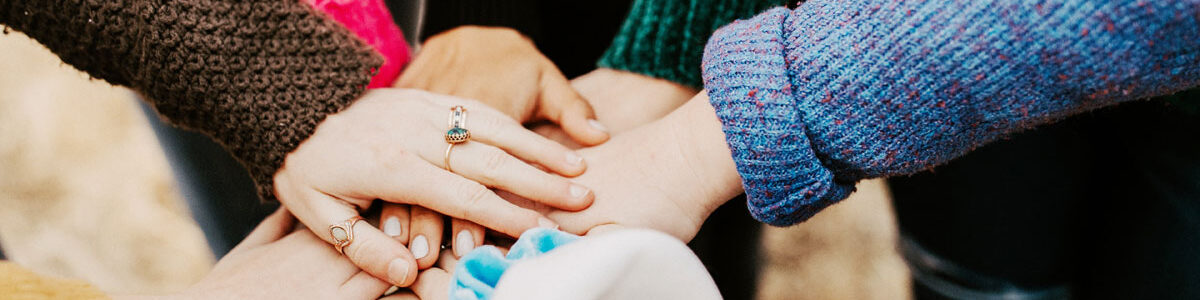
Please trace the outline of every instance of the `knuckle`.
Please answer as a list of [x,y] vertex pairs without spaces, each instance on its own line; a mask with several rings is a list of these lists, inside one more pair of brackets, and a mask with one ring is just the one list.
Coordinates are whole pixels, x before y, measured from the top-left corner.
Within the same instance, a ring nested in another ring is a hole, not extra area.
[[501,151],[497,149],[494,149],[485,155],[483,162],[483,176],[490,182],[496,182],[493,180],[498,178],[501,171],[505,169],[509,162],[509,157],[506,152]]
[[379,166],[389,171],[397,171],[402,169],[408,165],[408,159],[411,154],[406,150],[402,148],[388,147],[379,144],[375,144],[370,147],[375,159]]
[[347,257],[357,265],[369,270],[372,266],[366,265],[368,261],[368,258],[375,257],[372,253],[375,249],[380,249],[379,241],[375,239],[363,238],[359,239],[355,239],[354,243],[348,246],[346,250]]
[[462,212],[463,217],[461,218],[470,220],[475,218],[475,214],[473,212],[481,205],[487,201],[493,193],[490,190],[479,184],[473,183],[465,186],[463,196],[464,194]]

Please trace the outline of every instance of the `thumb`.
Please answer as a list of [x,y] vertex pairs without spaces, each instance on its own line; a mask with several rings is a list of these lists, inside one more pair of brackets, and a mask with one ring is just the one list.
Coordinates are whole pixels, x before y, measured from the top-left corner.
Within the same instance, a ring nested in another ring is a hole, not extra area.
[[590,146],[602,143],[608,140],[609,136],[606,128],[595,120],[594,112],[588,102],[572,88],[568,80],[555,68],[552,73],[542,77],[542,87],[539,102],[539,116],[544,119],[558,124],[571,139],[584,146]]

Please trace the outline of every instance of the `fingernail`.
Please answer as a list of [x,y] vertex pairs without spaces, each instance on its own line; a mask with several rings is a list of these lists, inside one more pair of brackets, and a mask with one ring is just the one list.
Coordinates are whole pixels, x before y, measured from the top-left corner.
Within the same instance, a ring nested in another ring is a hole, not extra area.
[[576,166],[582,164],[583,158],[577,154],[573,151],[568,151],[566,154],[566,161],[570,164]]
[[586,197],[590,191],[589,189],[581,185],[575,183],[571,183],[569,189],[572,197],[578,199],[582,199]]
[[408,263],[405,259],[401,258],[397,258],[390,262],[388,268],[388,275],[394,285],[403,285],[406,281],[408,276],[409,268]]
[[554,229],[558,229],[559,225],[553,221],[544,217],[539,217],[537,223],[538,221],[538,227],[545,228]]
[[396,237],[401,235],[402,228],[398,218],[394,216],[389,216],[385,221],[383,230],[385,234],[392,237]]
[[470,252],[475,246],[473,236],[468,230],[464,230],[459,232],[456,236],[455,241],[456,239],[454,250],[456,256],[461,257],[466,254]]
[[399,287],[392,285],[394,286],[389,287],[384,293],[383,296],[388,296],[395,293],[395,292],[399,291]]
[[429,250],[429,246],[426,237],[422,235],[417,235],[410,244],[410,250],[413,255],[416,259],[420,259],[428,255]]
[[590,126],[597,130],[608,133],[608,128],[602,124],[598,121],[593,119],[589,119],[588,122]]

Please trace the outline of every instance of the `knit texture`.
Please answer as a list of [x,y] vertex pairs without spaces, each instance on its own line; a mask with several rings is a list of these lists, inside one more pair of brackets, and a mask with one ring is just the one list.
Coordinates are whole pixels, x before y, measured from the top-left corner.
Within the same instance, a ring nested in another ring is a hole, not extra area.
[[700,88],[702,84],[700,69],[705,41],[718,27],[740,18],[746,18],[774,6],[784,5],[787,1],[780,0],[636,0],[616,37],[598,63],[599,67],[623,70],[671,81],[694,88]]
[[722,125],[748,195],[750,210],[757,219],[773,225],[795,224],[847,196],[860,179],[913,173],[938,165],[1008,134],[1107,105],[1180,91],[1200,83],[1200,1],[1082,0],[970,1],[812,0],[793,10],[778,8],[718,30],[708,43],[704,58],[705,86]]
[[75,0],[53,1],[0,0],[0,22],[37,40],[59,56],[63,61],[97,78],[140,91],[162,117],[175,125],[207,134],[220,143],[245,165],[257,183],[260,196],[273,201],[272,175],[283,164],[285,156],[310,135],[325,117],[349,105],[365,88],[382,60],[371,48],[334,22],[323,17],[301,1],[258,0],[254,1],[215,0]]
[[307,3],[348,29],[378,52],[383,57],[384,61],[370,81],[368,88],[380,88],[391,87],[411,57],[407,42],[401,29],[395,22],[393,17],[383,0],[360,0],[356,1],[334,0],[306,0]]

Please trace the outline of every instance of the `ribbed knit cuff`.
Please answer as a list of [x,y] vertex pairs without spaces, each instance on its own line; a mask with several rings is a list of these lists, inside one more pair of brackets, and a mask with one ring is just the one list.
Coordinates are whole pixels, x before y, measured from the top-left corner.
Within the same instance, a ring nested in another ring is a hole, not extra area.
[[723,125],[724,131],[747,194],[749,210],[756,219],[770,225],[785,226],[804,221],[820,210],[848,196],[854,189],[853,182],[837,182],[831,170],[824,166],[813,151],[803,121],[804,115],[795,105],[785,55],[783,24],[790,11],[782,7],[761,14],[746,22],[736,22],[717,31],[709,41],[704,53],[704,81],[711,103]]
[[709,35],[720,26],[740,18],[746,18],[773,6],[783,5],[787,1],[773,0],[734,1],[730,0],[637,0],[609,48],[597,63],[599,67],[623,70],[671,81],[694,88],[702,88],[700,68],[704,45]]

